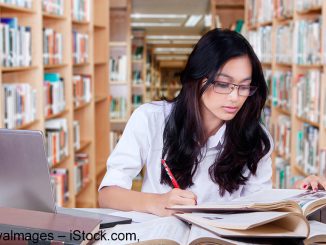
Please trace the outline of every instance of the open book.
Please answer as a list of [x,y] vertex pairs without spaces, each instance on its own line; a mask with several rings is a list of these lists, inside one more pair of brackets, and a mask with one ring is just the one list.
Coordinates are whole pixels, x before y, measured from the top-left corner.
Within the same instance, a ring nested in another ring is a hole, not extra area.
[[[185,245],[214,244],[231,245],[258,244],[298,244],[298,241],[303,241],[303,240],[284,238],[277,238],[273,239],[267,238],[222,238],[213,233],[195,225],[190,225],[174,217],[165,217],[163,218],[159,218],[143,222],[124,225],[120,225],[104,230],[106,239],[107,238],[115,237],[114,234],[120,234],[119,237],[124,237],[124,240],[113,241],[108,239],[107,241],[102,240],[94,243],[96,245],[105,245],[128,244],[147,245],[157,244],[172,245]],[[310,244],[306,239],[305,244]],[[313,242],[317,240],[309,240]],[[319,239],[318,241],[324,241]]]
[[251,195],[226,202],[184,206],[173,206],[169,209],[185,212],[232,212],[267,211],[273,211],[294,212],[307,216],[320,209],[326,205],[326,191],[319,191],[315,192],[302,190],[286,189],[272,189],[258,192]]

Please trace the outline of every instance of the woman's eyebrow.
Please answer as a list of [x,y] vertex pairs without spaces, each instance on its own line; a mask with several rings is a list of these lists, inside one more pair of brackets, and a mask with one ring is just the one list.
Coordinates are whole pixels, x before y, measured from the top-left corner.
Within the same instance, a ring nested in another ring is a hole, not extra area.
[[[218,77],[219,76],[223,76],[228,78],[232,78],[230,79],[235,80],[232,76],[222,73],[220,73],[216,76]],[[241,80],[240,82],[242,82],[252,80],[252,77],[250,76],[246,78]]]

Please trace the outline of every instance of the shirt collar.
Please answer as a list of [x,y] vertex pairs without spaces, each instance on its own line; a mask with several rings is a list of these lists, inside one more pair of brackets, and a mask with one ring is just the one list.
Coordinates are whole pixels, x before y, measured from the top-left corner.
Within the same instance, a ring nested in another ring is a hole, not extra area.
[[226,124],[224,123],[216,133],[208,138],[207,144],[207,148],[210,149],[216,147],[218,150],[221,149],[224,139],[225,132],[226,128]]

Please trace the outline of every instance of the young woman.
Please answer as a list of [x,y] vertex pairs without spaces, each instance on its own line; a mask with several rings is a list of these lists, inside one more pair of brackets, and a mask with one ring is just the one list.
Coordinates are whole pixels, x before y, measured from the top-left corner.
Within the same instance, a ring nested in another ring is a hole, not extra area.
[[[146,104],[135,110],[127,124],[123,134],[107,162],[107,172],[100,186],[99,201],[100,206],[114,209],[147,212],[162,216],[172,214],[166,207],[177,204],[182,205],[229,200],[261,190],[272,188],[271,178],[272,174],[271,155],[273,144],[271,136],[260,122],[260,117],[267,97],[267,88],[260,63],[252,48],[245,38],[238,33],[227,30],[215,29],[205,34],[199,41],[190,55],[181,77],[182,88],[179,95],[171,102],[163,101]],[[144,166],[145,174],[141,192],[131,191],[132,179],[137,176]],[[163,158],[180,186],[176,189],[161,162]]]

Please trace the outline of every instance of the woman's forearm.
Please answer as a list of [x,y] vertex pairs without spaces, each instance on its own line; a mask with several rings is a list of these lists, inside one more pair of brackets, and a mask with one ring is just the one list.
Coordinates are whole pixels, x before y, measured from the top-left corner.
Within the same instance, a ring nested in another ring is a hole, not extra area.
[[159,194],[146,193],[130,190],[116,186],[112,186],[108,187],[105,187],[100,190],[99,195],[99,206],[102,208],[108,208],[120,210],[125,211],[135,211],[142,212],[153,213],[153,209],[156,205],[156,201],[160,198]]

